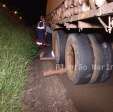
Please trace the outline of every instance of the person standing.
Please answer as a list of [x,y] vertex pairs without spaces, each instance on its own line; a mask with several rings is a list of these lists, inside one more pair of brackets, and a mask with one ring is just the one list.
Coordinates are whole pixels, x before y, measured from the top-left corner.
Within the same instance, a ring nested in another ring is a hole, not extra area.
[[45,35],[46,29],[45,20],[43,16],[42,17],[41,15],[40,20],[37,25],[37,39],[38,37],[37,45],[44,45],[45,43]]

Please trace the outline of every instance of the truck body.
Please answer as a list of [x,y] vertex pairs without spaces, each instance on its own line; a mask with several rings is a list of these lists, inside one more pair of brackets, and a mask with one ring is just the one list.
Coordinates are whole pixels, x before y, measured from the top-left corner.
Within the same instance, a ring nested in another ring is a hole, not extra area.
[[[112,44],[111,40],[107,38],[107,33],[111,34],[112,33],[113,25],[113,4],[112,0],[58,0],[52,1],[54,0],[48,0],[47,5],[47,14],[46,12],[47,17],[46,17],[48,22],[50,23],[54,30],[53,31],[52,38],[53,50],[55,54],[56,62],[56,63],[65,65],[69,78],[76,84],[86,83],[90,82],[93,83],[97,82],[99,77],[102,77],[98,80],[103,81],[104,81],[110,77],[110,74],[112,70],[112,67],[110,70],[106,70],[107,68],[107,64],[111,67],[113,63],[112,62]],[[101,69],[97,70],[98,69],[93,67],[98,65]],[[97,32],[99,31],[103,31],[104,36],[100,33]],[[88,69],[86,70],[83,69],[84,65]],[[87,32],[84,32],[85,29],[87,29]],[[78,68],[82,67],[82,69]],[[105,66],[102,68],[100,67]]]
[[48,15],[49,14],[59,6],[64,0],[58,0],[52,1],[54,0],[50,0],[46,3],[48,3],[47,6],[46,14]]

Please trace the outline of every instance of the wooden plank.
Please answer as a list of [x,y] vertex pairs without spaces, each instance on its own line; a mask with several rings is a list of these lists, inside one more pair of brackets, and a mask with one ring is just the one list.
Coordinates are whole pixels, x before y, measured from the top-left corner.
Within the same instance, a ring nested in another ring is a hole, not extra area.
[[89,0],[90,5],[92,9],[96,9],[96,7],[94,1],[95,0]]
[[56,59],[53,57],[41,57],[40,60],[43,61],[51,61]]
[[97,25],[93,23],[93,24],[87,22],[79,21],[78,22],[78,28],[82,29],[83,28],[102,28],[102,26],[101,25]]
[[96,16],[100,16],[113,15],[113,2],[109,3],[105,5],[104,5],[100,8],[97,10]]
[[66,69],[60,69],[58,70],[51,70],[45,71],[43,72],[43,76],[46,77],[57,75],[64,75],[62,74],[66,73]]
[[93,9],[89,11],[85,12],[83,12],[77,15],[73,15],[72,17],[66,18],[60,21],[58,21],[59,24],[63,24],[67,22],[67,23],[70,22],[78,21],[86,19],[89,19],[94,17],[103,16],[108,16],[106,15],[110,16],[108,15],[113,15],[113,2],[106,4],[101,7],[98,9]]
[[[82,20],[91,18],[96,16],[96,10],[89,10],[91,11],[84,12],[79,14],[78,16],[78,20]],[[73,19],[74,21],[74,18]]]

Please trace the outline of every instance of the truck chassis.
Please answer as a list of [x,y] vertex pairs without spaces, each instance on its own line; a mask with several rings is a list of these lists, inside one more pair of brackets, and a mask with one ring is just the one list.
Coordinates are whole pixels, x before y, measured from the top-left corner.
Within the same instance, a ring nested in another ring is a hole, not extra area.
[[[107,3],[103,5],[99,8],[96,7],[94,2],[92,1],[94,0],[90,0],[90,10],[88,11],[82,12],[79,10],[78,10],[80,6],[76,6],[77,10],[76,12],[79,12],[75,14],[73,13],[72,15],[70,14],[72,16],[66,17],[61,17],[57,15],[61,15],[57,13],[59,12],[61,8],[63,11],[62,7],[64,4],[64,2],[49,14],[47,17],[49,17],[48,20],[52,20],[52,24],[53,24],[55,29],[59,28],[60,26],[65,25],[63,26],[69,29],[72,28],[76,29],[74,28],[81,28],[79,29],[88,28],[102,28],[104,27],[106,32],[111,33],[113,26],[113,16],[112,18],[113,12],[113,2]],[[100,24],[95,23],[91,23],[87,20],[94,19],[95,19],[95,18],[99,21]],[[104,22],[103,18],[105,19],[104,17],[106,17],[106,20]],[[67,10],[71,13],[69,9],[68,8]],[[57,18],[54,17],[58,16],[57,17]],[[74,6],[73,9],[74,11]],[[77,23],[74,23],[75,22]]]

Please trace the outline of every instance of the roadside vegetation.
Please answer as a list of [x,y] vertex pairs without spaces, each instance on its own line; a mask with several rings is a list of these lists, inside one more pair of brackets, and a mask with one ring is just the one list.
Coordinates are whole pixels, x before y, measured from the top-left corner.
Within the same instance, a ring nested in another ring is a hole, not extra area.
[[26,29],[23,27],[12,24],[7,18],[7,16],[3,15],[0,11],[0,112],[21,112],[21,98],[23,90],[23,89],[27,75],[27,66],[29,65],[36,54],[37,53],[37,49],[35,45],[33,44],[32,40],[31,36],[32,38],[31,32]]

